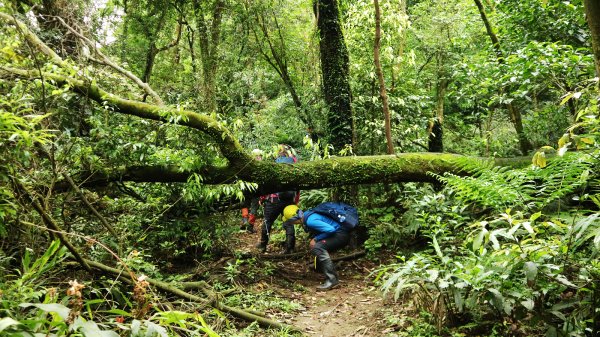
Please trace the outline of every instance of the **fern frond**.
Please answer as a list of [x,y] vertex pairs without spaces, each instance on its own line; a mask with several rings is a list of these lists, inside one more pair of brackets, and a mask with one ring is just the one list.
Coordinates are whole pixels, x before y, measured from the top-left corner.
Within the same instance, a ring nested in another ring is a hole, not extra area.
[[528,205],[532,200],[531,193],[534,189],[533,180],[520,170],[511,170],[510,168],[494,166],[491,162],[483,162],[475,163],[472,161],[459,162],[460,169],[471,174],[469,177],[465,177],[447,173],[443,176],[435,176],[441,181],[445,183],[445,185],[456,193],[456,197],[465,202],[478,204],[483,206],[501,210],[518,205]]
[[527,175],[536,181],[536,189],[532,195],[536,200],[536,205],[541,208],[556,200],[574,193],[578,190],[582,189],[594,180],[594,173],[597,169],[598,163],[590,154],[579,152],[568,153],[561,157],[555,157],[544,169],[534,168],[530,168],[526,170]]

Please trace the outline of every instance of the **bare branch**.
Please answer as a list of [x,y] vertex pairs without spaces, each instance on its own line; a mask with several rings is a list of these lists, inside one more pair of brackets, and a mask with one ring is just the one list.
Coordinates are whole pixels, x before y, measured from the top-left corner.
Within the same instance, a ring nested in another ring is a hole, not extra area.
[[[153,98],[156,102],[156,104],[163,106],[164,102],[160,97],[148,84],[144,82],[138,77],[131,72],[123,68],[113,61],[99,50],[94,42],[69,25],[61,18],[57,17],[61,24],[75,35],[87,45],[100,59],[98,60],[91,58],[90,59],[98,63],[106,65],[112,68],[131,80],[145,92]],[[177,41],[179,40],[180,30],[178,27],[178,36]]]

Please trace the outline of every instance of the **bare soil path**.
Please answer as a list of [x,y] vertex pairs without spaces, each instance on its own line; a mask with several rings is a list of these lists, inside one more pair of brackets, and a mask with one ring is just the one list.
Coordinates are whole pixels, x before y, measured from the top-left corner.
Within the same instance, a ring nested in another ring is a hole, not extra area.
[[[312,257],[308,252],[308,242],[298,242],[297,251],[302,252],[306,251],[306,254],[295,259],[283,260],[276,259],[272,260],[277,266],[276,272],[268,286],[283,297],[299,302],[304,309],[292,315],[287,314],[279,316],[274,312],[273,318],[301,328],[306,336],[329,337],[394,336],[399,336],[399,322],[403,322],[401,306],[388,299],[384,298],[378,288],[374,285],[372,272],[380,265],[364,257],[354,260],[337,262],[336,266],[340,280],[340,286],[327,292],[316,291],[316,286],[323,282],[324,277],[313,269],[311,263]],[[255,252],[254,246],[259,239],[259,234],[240,233],[241,250]],[[270,245],[266,254],[273,255],[280,255],[280,249]],[[332,254],[333,258],[353,253],[348,249]]]

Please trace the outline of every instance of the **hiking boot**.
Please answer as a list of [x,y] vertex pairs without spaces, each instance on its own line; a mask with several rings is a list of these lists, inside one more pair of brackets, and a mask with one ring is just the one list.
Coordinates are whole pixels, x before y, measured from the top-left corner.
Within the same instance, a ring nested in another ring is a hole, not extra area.
[[339,285],[339,280],[335,279],[334,281],[327,279],[324,283],[316,287],[317,289],[317,291],[327,291],[331,289],[337,288]]
[[267,249],[267,245],[261,242],[262,243],[259,243],[255,246],[258,250],[260,253],[265,253]]
[[322,267],[322,271],[326,278],[325,282],[317,287],[317,291],[326,291],[337,287],[339,284],[338,276],[333,263],[330,258],[320,262]]
[[288,237],[286,238],[285,249],[283,253],[284,254],[290,254],[294,252],[295,248],[295,237]]

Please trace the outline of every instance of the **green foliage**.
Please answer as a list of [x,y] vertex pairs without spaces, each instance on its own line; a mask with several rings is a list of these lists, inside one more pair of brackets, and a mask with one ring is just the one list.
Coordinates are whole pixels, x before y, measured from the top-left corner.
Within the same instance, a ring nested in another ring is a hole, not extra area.
[[364,226],[368,228],[369,237],[364,243],[365,249],[370,253],[375,253],[384,248],[394,248],[402,245],[407,236],[399,225],[399,221],[397,221],[397,210],[393,207],[387,207],[385,208],[373,208],[363,211],[361,209],[361,226]]
[[202,177],[197,174],[192,174],[189,179],[183,192],[184,198],[189,201],[193,200],[193,201],[209,205],[224,198],[234,198],[240,201],[244,201],[244,192],[251,192],[256,190],[257,185],[253,183],[250,183],[240,180],[232,184],[212,186],[202,184]]
[[[596,233],[597,223],[592,230],[582,230],[589,235],[575,235],[576,228],[582,229],[582,225],[567,225],[557,220],[534,223],[539,214],[527,219],[506,214],[495,222],[493,228],[487,229],[487,223],[477,223],[472,226],[476,229],[467,236],[465,245],[459,248],[458,252],[450,254],[438,248],[434,240],[435,254],[416,254],[401,264],[389,266],[381,272],[389,273],[382,285],[385,292],[393,291],[396,298],[407,291],[417,295],[419,306],[433,314],[433,320],[450,321],[457,319],[466,313],[482,316],[488,313],[516,321],[531,320],[540,320],[546,323],[546,329],[563,329],[567,331],[582,331],[586,326],[585,317],[590,317],[594,311],[589,289],[597,280],[593,275],[598,273],[597,266],[583,261],[596,261],[597,251],[587,258],[589,248],[579,246],[590,239],[589,232]],[[598,221],[594,218],[582,218],[582,222],[587,224]],[[437,306],[435,301],[444,301],[445,307]]]
[[[600,233],[600,223],[597,211],[566,209],[572,200],[595,200],[599,186],[597,177],[592,173],[597,171],[599,146],[595,139],[599,129],[595,103],[580,116],[580,121],[558,143],[558,151],[548,147],[542,150],[556,152],[552,160],[546,161],[545,152],[535,154],[532,166],[519,170],[507,170],[479,164],[462,165],[462,169],[475,175],[468,177],[449,175],[439,177],[453,193],[456,199],[448,199],[453,203],[487,208],[487,218],[468,225],[469,220],[459,218],[451,228],[437,217],[427,217],[422,213],[408,211],[408,214],[420,214],[432,247],[426,252],[417,253],[410,257],[400,256],[402,262],[382,268],[377,277],[385,293],[393,292],[395,298],[412,294],[419,309],[431,313],[431,323],[441,331],[443,326],[479,322],[491,316],[511,325],[510,329],[526,334],[567,335],[580,335],[593,327],[597,304],[594,296],[598,296]],[[567,152],[569,148],[581,149],[576,152]],[[560,199],[566,199],[565,205],[561,207]],[[436,209],[432,202],[427,208]],[[461,213],[452,208],[451,214]],[[586,130],[578,134],[572,130]]]
[[[18,171],[31,166],[32,152],[34,146],[46,143],[51,139],[52,135],[48,130],[40,130],[40,125],[50,114],[37,115],[32,107],[32,97],[28,95],[17,95],[16,89],[13,93],[0,96],[0,152],[3,154],[0,159],[0,236],[4,236],[6,232],[4,225],[8,218],[15,215],[17,210],[12,190],[10,186],[10,180],[17,177]],[[6,83],[0,82],[0,91]]]
[[268,310],[279,310],[286,313],[293,313],[301,311],[304,307],[297,301],[291,301],[281,297],[272,291],[266,290],[259,293],[246,293],[236,294],[227,297],[226,302],[227,305],[245,308],[261,312]]
[[[21,269],[18,274],[0,278],[1,291],[0,302],[0,329],[2,336],[12,337],[38,335],[95,337],[100,336],[111,337],[120,335],[117,331],[130,337],[153,336],[167,337],[201,333],[213,337],[219,337],[198,313],[189,313],[172,310],[159,310],[145,319],[137,317],[131,301],[126,301],[129,311],[111,308],[107,310],[105,306],[111,304],[106,295],[95,289],[85,293],[85,285],[72,281],[68,282],[71,287],[67,291],[67,297],[61,298],[55,288],[45,288],[44,285],[49,274],[56,277],[58,266],[65,258],[67,251],[58,240],[53,242],[42,255],[34,259],[28,251],[24,255]],[[86,299],[85,296],[92,296],[97,291],[102,297],[98,299]]]

